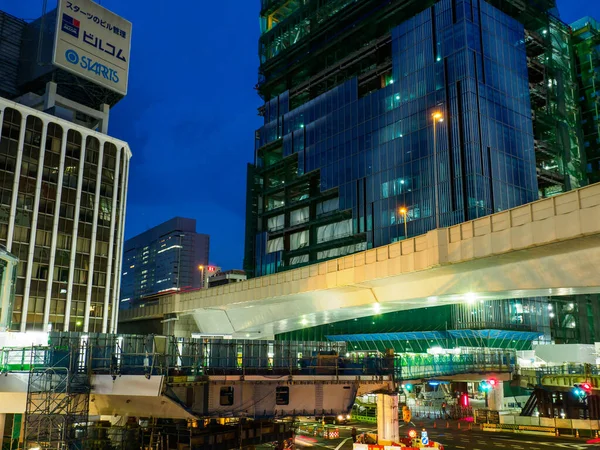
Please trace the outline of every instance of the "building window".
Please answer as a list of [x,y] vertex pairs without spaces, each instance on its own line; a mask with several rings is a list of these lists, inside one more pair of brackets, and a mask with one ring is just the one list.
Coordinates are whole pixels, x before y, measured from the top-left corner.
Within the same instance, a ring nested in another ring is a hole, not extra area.
[[220,405],[223,406],[232,406],[234,402],[234,387],[229,386],[231,387],[221,387],[220,390]]
[[276,387],[276,405],[288,405],[289,403],[289,387]]

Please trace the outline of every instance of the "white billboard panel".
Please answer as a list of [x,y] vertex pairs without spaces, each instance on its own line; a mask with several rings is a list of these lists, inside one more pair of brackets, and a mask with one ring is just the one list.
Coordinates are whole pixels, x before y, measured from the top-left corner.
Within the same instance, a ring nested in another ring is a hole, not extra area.
[[90,0],[58,0],[56,35],[54,49],[53,64],[121,94],[126,95],[127,91],[132,27],[131,23]]

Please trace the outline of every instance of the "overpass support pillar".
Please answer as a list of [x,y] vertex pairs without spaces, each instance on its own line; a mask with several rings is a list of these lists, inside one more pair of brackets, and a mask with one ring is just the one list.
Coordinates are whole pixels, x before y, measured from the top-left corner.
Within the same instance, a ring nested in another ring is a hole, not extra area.
[[399,425],[398,398],[397,394],[392,395],[386,394],[377,394],[377,422],[378,440],[380,445],[399,441]]
[[503,409],[504,401],[504,385],[503,387],[504,382],[500,381],[494,388],[489,391],[488,396],[488,406],[490,410],[499,411]]

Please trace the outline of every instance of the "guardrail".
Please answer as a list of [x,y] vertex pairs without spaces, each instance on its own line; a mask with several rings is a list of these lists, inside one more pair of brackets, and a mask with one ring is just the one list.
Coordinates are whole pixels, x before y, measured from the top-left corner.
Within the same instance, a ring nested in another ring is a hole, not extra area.
[[173,337],[149,335],[150,336],[70,333],[51,333],[49,346],[22,348],[0,348],[0,372],[27,372],[36,367],[54,367],[68,368],[72,373],[90,372],[95,374],[190,376],[219,375],[266,375],[394,376],[394,358],[374,355],[346,357],[346,344],[338,342],[299,342],[256,340],[204,339],[181,339]]
[[427,378],[460,374],[493,372],[497,373],[512,372],[516,370],[516,356],[514,352],[491,352],[483,350],[479,352],[455,355],[402,355],[396,362],[397,374],[401,375],[401,379],[412,379]]

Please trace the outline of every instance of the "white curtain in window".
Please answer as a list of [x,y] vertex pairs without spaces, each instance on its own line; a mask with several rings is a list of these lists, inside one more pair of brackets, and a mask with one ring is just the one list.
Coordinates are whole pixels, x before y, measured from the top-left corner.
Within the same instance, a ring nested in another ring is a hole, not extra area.
[[339,210],[339,198],[334,198],[317,204],[316,214],[318,216]]
[[307,263],[309,260],[309,256],[307,253],[306,255],[302,255],[293,257],[290,258],[290,262],[289,265],[291,266],[302,263]]
[[272,231],[282,229],[284,228],[284,215],[280,215],[278,216],[272,217],[268,219],[268,223],[267,225],[268,231]]
[[318,260],[337,257],[342,256],[353,253],[366,250],[366,242],[349,245],[323,251],[317,253],[317,258]]
[[343,221],[319,227],[317,230],[317,242],[320,243],[325,242],[344,237],[352,235],[352,219],[348,219]]
[[271,253],[283,250],[284,246],[283,236],[278,238],[267,241],[267,253]]
[[340,210],[340,201],[339,197],[336,197],[317,204],[317,216],[321,216],[330,212]]
[[290,249],[291,251],[308,246],[309,244],[309,232],[310,231],[307,230],[296,233],[290,235]]
[[309,207],[305,207],[292,211],[290,214],[290,225],[292,226],[303,223],[307,222],[309,219]]

